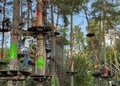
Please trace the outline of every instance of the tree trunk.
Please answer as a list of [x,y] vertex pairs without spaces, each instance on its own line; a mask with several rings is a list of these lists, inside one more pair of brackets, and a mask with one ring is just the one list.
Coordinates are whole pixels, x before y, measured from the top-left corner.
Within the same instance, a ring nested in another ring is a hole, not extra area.
[[[89,22],[88,15],[86,9],[84,9],[87,22],[88,26],[88,33],[91,33],[91,30]],[[94,64],[99,64],[99,57],[96,53],[95,57],[94,54],[92,59],[94,62]],[[95,52],[95,46],[93,40],[95,39],[91,38],[90,41],[91,47],[93,51],[93,55]],[[99,78],[95,78],[96,82],[96,86],[99,86],[100,85],[99,81],[100,83]],[[95,69],[95,71],[96,71],[96,70]]]
[[[17,59],[17,43],[18,43],[18,33],[17,33],[17,29],[19,29],[13,26],[11,30],[11,46],[14,46],[14,47],[12,47],[13,50],[16,50],[12,52],[13,55],[11,56],[11,53],[10,53],[10,63],[9,63],[9,70],[18,70],[19,69],[19,65],[18,65],[18,59]],[[19,24],[19,18],[20,18],[20,3],[19,0],[14,0],[13,2],[15,3],[13,4],[13,25],[17,26]],[[13,81],[8,81],[8,85],[7,86],[13,86]],[[13,52],[14,52],[14,53]]]
[[[13,8],[14,6],[13,13],[13,25],[17,25],[16,26],[19,24],[20,12],[20,4],[19,0],[14,0],[14,4]],[[13,26],[11,30],[11,44],[15,44],[16,46],[16,50],[17,48],[18,38],[18,30],[16,29],[19,29]],[[15,57],[14,58],[10,60],[9,68],[10,70],[14,70],[16,69],[13,69],[17,67],[18,70],[18,62],[17,56]],[[17,55],[17,49],[16,52],[15,52]]]
[[[73,51],[73,14],[71,14],[71,20],[70,18],[71,23],[70,32],[70,51],[71,63],[71,72],[74,72],[74,64]],[[71,76],[71,86],[74,86],[74,78],[75,77]]]
[[27,3],[28,7],[28,11],[27,16],[28,14],[27,19],[27,28],[29,28],[31,24],[31,18],[30,20],[31,16],[30,18],[31,14],[30,16],[31,12],[31,5],[32,7],[31,2],[32,1],[28,0]]
[[[104,53],[104,63],[105,67],[107,67],[107,63],[106,54],[106,45],[105,36],[105,32],[106,26],[105,28],[106,24],[106,20],[103,20],[103,41]],[[104,6],[103,15],[105,19],[106,13],[106,0],[104,0]],[[108,86],[108,83],[106,79],[104,82],[104,85],[107,86]]]
[[116,71],[120,69],[119,68],[117,57],[116,46],[116,29],[114,34],[115,36],[114,40],[115,39],[113,48],[114,54],[115,65],[116,67],[115,66],[116,69],[115,74],[115,78],[117,81],[119,77],[118,76],[118,71]]
[[[39,33],[37,36],[37,49],[38,47],[37,54],[38,57],[36,58],[38,59],[42,58],[44,62],[44,66],[40,68],[36,66],[37,68],[36,74],[45,75],[45,70],[46,56],[45,47],[44,38],[43,34]],[[42,3],[42,0],[37,0],[38,6],[37,7],[38,11],[37,22],[37,26],[42,26],[42,8],[41,4],[38,3]],[[41,82],[37,82],[37,86],[43,86],[43,83]],[[36,60],[36,62],[37,62],[37,61]]]
[[26,81],[23,81],[22,84],[22,86],[26,86]]
[[[54,37],[56,36],[52,37],[52,55],[55,60],[55,55],[56,43],[56,37]],[[51,20],[52,24],[52,28],[53,32],[55,31],[54,28],[54,21],[53,8],[53,0],[50,0],[51,8],[51,16],[52,22]],[[55,71],[55,62],[51,60],[52,62],[51,61],[51,65],[52,71],[51,69],[51,74],[55,75],[56,74]]]
[[[1,56],[0,61],[2,61],[4,49],[4,32],[2,32],[2,45]],[[4,21],[6,11],[5,8],[6,4],[6,0],[4,0],[4,4],[3,11],[3,19]],[[4,22],[2,25],[2,29],[4,29]]]

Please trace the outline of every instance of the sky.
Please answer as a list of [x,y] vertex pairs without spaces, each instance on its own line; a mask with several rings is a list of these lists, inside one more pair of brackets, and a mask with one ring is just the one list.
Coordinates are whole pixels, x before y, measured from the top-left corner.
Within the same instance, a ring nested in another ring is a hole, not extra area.
[[84,34],[85,36],[87,33],[86,29],[87,23],[85,17],[83,13],[79,14],[81,15],[74,16],[74,21],[73,19],[74,25],[77,25],[81,27],[81,30]]
[[[84,37],[87,33],[86,29],[87,23],[87,22],[84,14],[82,13],[78,14],[80,15],[74,15],[73,18],[73,27],[77,25],[77,26],[81,27],[81,31],[84,33]],[[61,25],[63,24],[63,21],[60,17],[59,19],[59,23],[58,21],[59,25]],[[56,15],[54,13],[54,21],[56,21]],[[68,28],[70,28],[70,24],[69,23]],[[61,28],[60,26],[59,29]],[[70,21],[70,20],[69,19],[69,21]],[[55,23],[56,25],[56,22]]]

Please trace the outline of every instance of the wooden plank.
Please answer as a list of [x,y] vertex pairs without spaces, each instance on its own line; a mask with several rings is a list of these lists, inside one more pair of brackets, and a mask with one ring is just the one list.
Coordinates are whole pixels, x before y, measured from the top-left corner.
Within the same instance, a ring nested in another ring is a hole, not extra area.
[[0,32],[9,32],[11,30],[7,29],[0,29]]
[[0,77],[8,77],[21,76],[21,75],[24,76],[29,76],[31,73],[27,71],[23,70],[0,70]]
[[30,76],[34,81],[38,81],[42,82],[48,80],[50,80],[51,76],[52,75],[41,75],[35,74]]
[[19,77],[17,76],[15,77],[1,77],[0,79],[3,80],[10,80],[19,81],[23,81],[27,79],[23,76]]
[[6,62],[0,61],[0,65],[6,65],[10,62]]
[[22,75],[27,76],[31,75],[31,73],[27,71],[21,70],[19,71]]
[[73,76],[77,74],[77,72],[75,71],[67,71],[69,72],[65,72],[70,76]]

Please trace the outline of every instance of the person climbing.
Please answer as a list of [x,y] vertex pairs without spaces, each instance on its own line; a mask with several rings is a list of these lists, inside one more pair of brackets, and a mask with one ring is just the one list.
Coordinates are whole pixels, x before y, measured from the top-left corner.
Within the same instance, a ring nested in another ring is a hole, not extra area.
[[24,46],[23,51],[24,57],[23,62],[22,69],[27,69],[28,68],[28,64],[30,59],[30,50],[29,49],[30,45],[30,41],[34,39],[33,38],[29,36],[25,36],[24,41]]
[[25,69],[27,69],[29,60],[30,60],[29,50],[27,48],[25,49],[24,49],[23,53],[24,53],[23,66],[22,68]]

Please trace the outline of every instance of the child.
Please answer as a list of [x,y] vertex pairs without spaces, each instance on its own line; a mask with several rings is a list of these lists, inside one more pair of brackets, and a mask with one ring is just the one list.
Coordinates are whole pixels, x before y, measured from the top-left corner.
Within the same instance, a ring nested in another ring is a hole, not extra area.
[[30,59],[29,50],[27,48],[22,52],[24,53],[23,66],[22,68],[25,69],[28,67],[28,63]]

